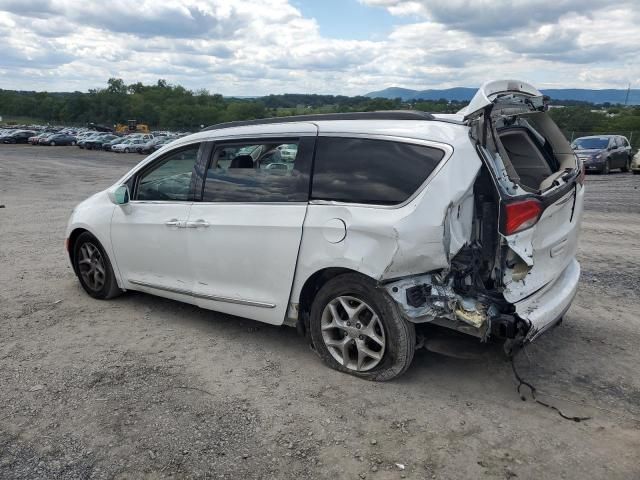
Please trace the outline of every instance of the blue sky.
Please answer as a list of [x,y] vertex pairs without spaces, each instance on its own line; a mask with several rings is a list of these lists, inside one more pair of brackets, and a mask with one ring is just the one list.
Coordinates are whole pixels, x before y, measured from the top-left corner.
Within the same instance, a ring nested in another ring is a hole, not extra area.
[[3,40],[3,52],[0,56],[0,88],[66,91],[103,88],[110,77],[122,78],[126,83],[155,83],[159,78],[193,89],[204,89],[226,95],[256,96],[272,93],[314,93],[355,95],[394,86],[418,89],[475,86],[496,78],[514,78],[532,82],[540,88],[625,88],[630,81],[635,88],[640,80],[640,11],[637,0],[393,0],[162,0],[112,0],[108,2],[67,0],[0,0],[0,36]]
[[392,30],[394,25],[402,23],[408,23],[406,19],[395,17],[383,8],[373,8],[355,0],[298,0],[291,3],[298,7],[304,16],[315,18],[319,25],[320,34],[327,37],[338,39],[361,40],[373,40],[385,38]]

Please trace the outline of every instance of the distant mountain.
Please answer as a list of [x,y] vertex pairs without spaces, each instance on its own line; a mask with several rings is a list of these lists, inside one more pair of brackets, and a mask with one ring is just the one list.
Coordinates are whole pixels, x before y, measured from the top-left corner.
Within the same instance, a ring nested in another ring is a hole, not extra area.
[[[375,98],[400,98],[405,101],[412,100],[437,100],[441,99],[463,101],[469,101],[478,89],[474,88],[460,87],[444,89],[415,90],[397,87],[391,87],[383,90],[372,92],[365,94],[366,97]],[[588,102],[596,104],[609,103],[613,104],[625,102],[626,90],[620,89],[546,89],[541,92],[557,101],[567,100]],[[640,105],[640,89],[631,89],[628,104],[635,105]]]

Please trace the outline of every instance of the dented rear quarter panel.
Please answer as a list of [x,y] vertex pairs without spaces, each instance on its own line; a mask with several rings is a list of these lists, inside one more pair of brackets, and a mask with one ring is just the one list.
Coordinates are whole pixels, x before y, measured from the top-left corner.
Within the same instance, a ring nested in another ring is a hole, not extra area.
[[[334,202],[311,202],[307,210],[290,303],[298,304],[301,291],[308,277],[321,270],[333,267],[346,268],[363,274],[379,282],[405,277],[448,267],[450,258],[470,239],[473,204],[473,184],[481,166],[481,162],[468,135],[460,135],[459,129],[467,130],[465,126],[453,125],[449,128],[459,130],[450,136],[451,144],[429,142],[431,146],[441,147],[446,153],[441,162],[415,195],[407,203],[396,206],[358,205]],[[341,241],[335,242],[340,236],[333,231],[337,224],[334,219],[340,219],[345,224],[345,235]],[[429,141],[423,133],[422,138],[402,140],[410,142]]]

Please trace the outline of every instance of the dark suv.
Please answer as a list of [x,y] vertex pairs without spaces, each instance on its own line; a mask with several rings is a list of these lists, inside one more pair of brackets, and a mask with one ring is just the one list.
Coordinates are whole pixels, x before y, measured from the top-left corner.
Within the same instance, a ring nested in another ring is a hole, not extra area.
[[581,137],[574,140],[571,145],[578,157],[584,164],[585,170],[608,174],[611,169],[619,168],[623,172],[628,172],[629,170],[632,157],[631,147],[626,137],[618,135],[601,135],[597,136],[591,136]]

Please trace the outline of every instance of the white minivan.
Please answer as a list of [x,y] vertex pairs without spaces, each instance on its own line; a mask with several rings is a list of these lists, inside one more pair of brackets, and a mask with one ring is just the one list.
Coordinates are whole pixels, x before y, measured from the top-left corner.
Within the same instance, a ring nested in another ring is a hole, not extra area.
[[463,111],[451,116],[408,111],[314,115],[221,124],[173,142],[149,156],[107,190],[96,194],[75,208],[68,224],[66,244],[70,260],[83,288],[94,298],[109,299],[126,290],[137,290],[272,324],[297,326],[328,366],[371,380],[388,380],[408,369],[416,346],[415,324],[432,323],[472,335],[483,341],[500,338],[512,347],[527,343],[560,321],[575,296],[580,273],[576,252],[583,205],[584,174],[567,140],[547,114],[543,94],[525,82],[507,80],[486,83]]

